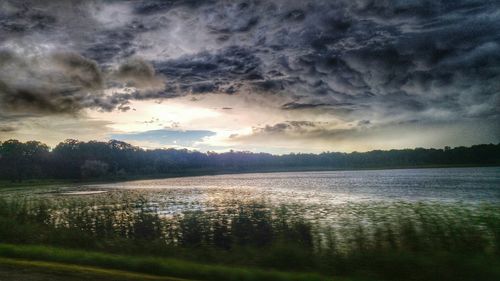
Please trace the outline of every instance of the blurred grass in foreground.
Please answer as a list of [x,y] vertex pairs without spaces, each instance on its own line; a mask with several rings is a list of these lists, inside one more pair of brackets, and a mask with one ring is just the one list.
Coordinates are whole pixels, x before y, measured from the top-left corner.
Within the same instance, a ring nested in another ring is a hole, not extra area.
[[[75,264],[78,265],[97,266],[103,268],[124,270],[164,276],[191,278],[198,280],[277,280],[318,281],[331,279],[315,274],[311,274],[303,273],[299,274],[255,269],[250,269],[211,265],[207,265],[172,259],[149,257],[139,257],[115,255],[95,252],[76,250],[71,250],[52,247],[40,246],[0,244],[0,255],[6,257],[17,258]],[[79,270],[76,265],[74,270]],[[133,277],[131,273],[129,277]]]
[[[306,220],[287,207],[272,208],[260,202],[212,212],[192,212],[165,218],[144,202],[104,202],[94,205],[76,200],[65,201],[1,199],[0,204],[0,241],[6,243],[48,245],[126,255],[121,257],[87,252],[74,252],[52,248],[4,245],[0,252],[4,256],[38,259],[108,267],[206,280],[317,280],[322,280],[322,276],[339,276],[372,280],[500,280],[500,205],[472,205],[433,203],[371,203],[339,205],[335,212],[336,220],[321,224]],[[266,279],[267,270],[296,272]],[[299,272],[314,272],[321,275],[300,275]],[[178,259],[211,265],[205,267]],[[250,267],[254,269],[236,269],[228,266]],[[164,264],[163,258],[171,258]],[[152,256],[143,259],[137,256]]]
[[190,280],[139,273],[122,270],[110,269],[99,267],[64,263],[60,263],[48,261],[32,260],[26,260],[15,258],[8,258],[0,257],[0,280],[44,281],[82,281],[86,280],[99,281],[105,280],[136,281],[143,281],[147,280],[156,281],[190,281]]

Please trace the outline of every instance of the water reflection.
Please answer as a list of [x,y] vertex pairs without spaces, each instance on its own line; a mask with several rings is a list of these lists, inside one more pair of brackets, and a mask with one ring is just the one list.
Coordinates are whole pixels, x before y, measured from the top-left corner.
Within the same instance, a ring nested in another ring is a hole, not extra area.
[[[140,202],[144,206],[156,210],[160,215],[171,216],[185,212],[203,211],[218,212],[253,202],[261,202],[269,206],[287,205],[305,218],[324,222],[335,216],[336,210],[342,206],[357,203],[396,202],[443,202],[448,203],[461,202],[475,204],[487,202],[492,203],[500,203],[500,167],[484,168],[403,169],[395,170],[274,173],[222,175],[122,182],[109,184],[71,186],[55,189],[48,189],[35,196],[39,198],[52,197],[56,194],[64,194],[65,196],[57,196],[57,200],[70,200],[74,197],[79,197],[89,205],[98,205],[102,202]],[[34,196],[29,190],[12,192],[16,196]]]

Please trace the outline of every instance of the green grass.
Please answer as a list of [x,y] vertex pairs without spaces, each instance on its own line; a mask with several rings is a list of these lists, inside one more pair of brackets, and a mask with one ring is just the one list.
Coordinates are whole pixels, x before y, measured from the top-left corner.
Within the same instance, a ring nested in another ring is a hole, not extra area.
[[376,203],[339,205],[328,211],[337,219],[324,226],[300,218],[301,209],[296,210],[286,207],[272,208],[264,204],[253,203],[215,212],[194,212],[172,217],[162,217],[135,199],[118,197],[92,201],[75,201],[69,198],[53,200],[32,200],[0,199],[0,241],[7,244],[0,246],[0,256],[119,269],[124,269],[151,274],[205,280],[325,280],[325,275],[370,280],[500,280],[500,206],[496,204],[480,205],[429,203]]
[[121,270],[109,269],[98,267],[61,263],[41,261],[26,260],[7,258],[0,258],[0,276],[4,275],[11,278],[15,275],[22,275],[17,279],[28,280],[39,280],[41,275],[43,279],[52,280],[95,280],[110,280],[133,281],[145,280],[158,281],[188,281],[188,279],[184,279],[151,275]]
[[46,179],[30,179],[28,180],[24,180],[20,182],[14,182],[6,180],[0,180],[0,188],[2,191],[8,189],[35,189],[47,187],[57,187],[75,183],[77,181],[71,180]]
[[[28,262],[28,265],[38,265],[46,267],[65,268],[73,268],[81,271],[85,269],[89,272],[117,274],[117,271],[112,271],[109,269],[120,270],[124,270],[160,276],[168,276],[201,280],[246,280],[250,281],[255,280],[282,280],[311,281],[334,280],[317,274],[299,273],[289,273],[266,270],[222,266],[220,265],[208,265],[173,259],[116,255],[95,252],[76,250],[71,250],[44,246],[22,245],[0,244],[0,256],[10,258],[23,259],[37,262]],[[52,263],[42,263],[39,261],[47,261]],[[64,266],[59,264],[74,264]],[[87,267],[100,267],[100,269]]]

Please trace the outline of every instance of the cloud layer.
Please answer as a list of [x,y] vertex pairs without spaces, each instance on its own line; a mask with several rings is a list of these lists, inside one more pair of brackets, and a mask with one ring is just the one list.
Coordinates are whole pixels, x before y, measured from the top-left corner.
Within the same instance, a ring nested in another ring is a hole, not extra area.
[[[5,115],[77,114],[84,109],[110,111],[131,109],[129,103],[135,100],[159,100],[191,95],[238,95],[247,101],[263,103],[286,116],[281,124],[289,131],[291,125],[297,132],[297,124],[287,123],[285,119],[308,123],[320,116],[345,123],[332,125],[330,129],[341,134],[348,123],[382,127],[416,123],[428,126],[463,124],[463,128],[478,123],[493,130],[500,130],[500,2],[479,0],[433,1],[395,0],[391,1],[360,0],[322,1],[159,1],[5,1],[0,2],[0,108]],[[259,125],[263,128],[252,133],[259,134],[281,128],[275,123]],[[302,124],[297,133],[310,137],[315,131]],[[12,127],[5,122],[0,131],[6,132]]]

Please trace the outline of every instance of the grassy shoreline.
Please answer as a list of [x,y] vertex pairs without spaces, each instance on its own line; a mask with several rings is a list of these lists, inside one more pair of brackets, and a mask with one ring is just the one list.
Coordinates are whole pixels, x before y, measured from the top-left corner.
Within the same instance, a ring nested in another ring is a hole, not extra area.
[[[329,210],[340,218],[326,226],[305,219],[285,205],[272,206],[262,202],[249,202],[215,212],[193,211],[169,217],[159,215],[159,209],[152,208],[140,195],[123,197],[103,196],[89,201],[71,197],[47,199],[6,197],[0,198],[0,242],[0,257],[17,260],[20,267],[43,263],[49,268],[68,267],[92,267],[84,270],[114,270],[198,280],[332,280],[331,276],[345,280],[422,280],[437,281],[478,280],[493,281],[500,280],[500,205],[487,203],[479,205],[409,202],[346,204]],[[68,185],[63,181],[42,181],[40,186]],[[19,185],[10,188],[32,188]]]
[[[240,206],[221,212],[189,212],[175,217],[162,217],[155,211],[133,200],[125,202],[118,197],[118,201],[105,200],[96,205],[81,201],[19,200],[0,200],[0,241],[7,244],[0,245],[0,256],[32,260],[41,260],[138,271],[192,279],[214,278],[209,280],[316,280],[311,277],[334,276],[371,280],[500,280],[500,207],[496,204],[474,206],[455,204],[396,203],[386,204],[349,204],[336,211],[341,217],[327,226],[314,225],[282,206],[277,208],[255,204]],[[268,272],[288,272],[286,277],[265,279]],[[289,276],[302,276],[303,272],[315,272],[302,279],[294,279]]]

